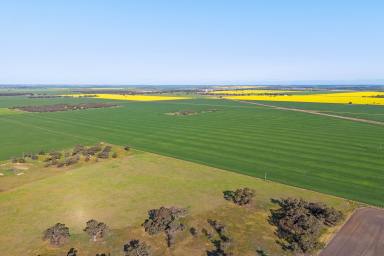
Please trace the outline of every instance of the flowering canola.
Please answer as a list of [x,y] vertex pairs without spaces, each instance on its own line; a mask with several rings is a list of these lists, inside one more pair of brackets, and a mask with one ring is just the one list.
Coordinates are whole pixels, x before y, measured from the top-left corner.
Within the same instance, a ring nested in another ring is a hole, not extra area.
[[189,97],[173,96],[166,96],[140,95],[132,95],[112,94],[68,94],[70,95],[65,95],[63,96],[80,97],[87,97],[105,99],[119,100],[136,101],[161,101],[176,100],[180,100],[189,99]]
[[357,92],[342,92],[332,93],[318,94],[282,95],[258,95],[226,96],[223,98],[229,99],[236,100],[275,101],[298,102],[324,103],[354,104],[382,105],[384,105],[384,92],[370,91],[361,91]]

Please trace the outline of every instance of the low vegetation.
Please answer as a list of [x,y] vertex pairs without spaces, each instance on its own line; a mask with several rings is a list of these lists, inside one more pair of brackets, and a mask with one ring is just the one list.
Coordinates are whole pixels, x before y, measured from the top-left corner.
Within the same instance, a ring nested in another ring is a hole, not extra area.
[[215,248],[214,250],[206,252],[208,256],[230,256],[234,255],[230,251],[231,240],[232,240],[229,236],[228,232],[226,230],[225,226],[221,223],[215,220],[208,219],[209,224],[214,230],[217,234],[218,235],[218,239],[213,239],[210,237],[211,241]]

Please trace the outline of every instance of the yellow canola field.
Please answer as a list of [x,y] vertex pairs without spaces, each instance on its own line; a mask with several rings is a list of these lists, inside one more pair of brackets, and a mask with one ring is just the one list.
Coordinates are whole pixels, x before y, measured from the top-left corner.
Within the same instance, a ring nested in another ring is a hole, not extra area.
[[226,95],[230,95],[237,94],[235,95],[252,94],[264,94],[283,93],[288,93],[297,92],[299,91],[283,90],[264,90],[260,89],[262,90],[219,90],[210,92],[213,94]]
[[[367,91],[363,92],[346,92],[340,93],[314,94],[292,95],[280,95],[276,96],[268,95],[262,95],[240,96],[225,96],[224,98],[228,99],[237,100],[249,100],[272,101],[299,102],[322,103],[327,103],[350,104],[357,104],[380,105],[384,105],[384,92]],[[382,98],[374,97],[376,96],[381,96]]]
[[179,100],[190,99],[189,97],[173,96],[163,96],[143,95],[131,95],[111,94],[68,94],[70,95],[65,95],[63,96],[80,97],[87,97],[105,99],[119,100],[136,101],[160,101]]

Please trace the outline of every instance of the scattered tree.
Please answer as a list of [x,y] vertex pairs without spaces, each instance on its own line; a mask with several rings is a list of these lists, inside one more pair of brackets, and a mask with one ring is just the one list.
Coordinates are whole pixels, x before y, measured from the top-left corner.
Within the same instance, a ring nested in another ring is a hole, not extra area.
[[160,232],[165,232],[168,247],[170,247],[174,244],[175,234],[176,232],[184,230],[184,225],[180,223],[180,217],[185,216],[187,210],[173,207],[169,208],[162,207],[158,209],[153,209],[148,212],[149,217],[143,224],[145,231],[151,235],[156,234]]
[[58,223],[53,226],[47,229],[43,234],[43,240],[49,240],[51,245],[59,246],[63,245],[69,238],[70,234],[69,232],[69,228],[65,226],[65,224]]
[[271,210],[270,223],[277,227],[277,236],[286,242],[282,242],[283,248],[299,253],[309,253],[321,248],[324,245],[318,240],[325,225],[332,226],[339,222],[342,218],[342,213],[321,203],[312,203],[299,199],[286,198],[278,201],[280,208],[276,210]]
[[84,230],[92,239],[94,241],[104,238],[108,231],[108,228],[106,224],[102,222],[99,222],[93,219],[91,220],[90,220],[86,223],[86,227]]

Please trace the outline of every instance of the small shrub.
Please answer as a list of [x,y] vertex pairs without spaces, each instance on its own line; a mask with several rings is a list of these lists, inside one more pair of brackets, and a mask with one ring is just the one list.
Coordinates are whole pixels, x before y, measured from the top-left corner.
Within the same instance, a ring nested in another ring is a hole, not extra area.
[[145,244],[146,243],[141,242],[138,240],[131,240],[130,242],[124,245],[124,249],[125,256],[149,256],[151,255],[150,251],[150,247]]
[[79,252],[74,248],[70,248],[70,249],[67,254],[67,256],[77,256],[77,252]]
[[262,249],[257,249],[256,252],[258,256],[269,256],[269,254],[265,251]]
[[248,188],[240,188],[242,189],[238,189],[235,191],[225,191],[223,192],[225,200],[231,201],[236,204],[241,206],[246,205],[250,203],[254,195],[254,191],[252,189]]
[[109,157],[109,152],[108,152],[103,151],[99,153],[98,152],[97,157],[103,159],[108,159]]
[[196,228],[192,227],[189,229],[190,234],[195,237],[198,235],[198,232]]

